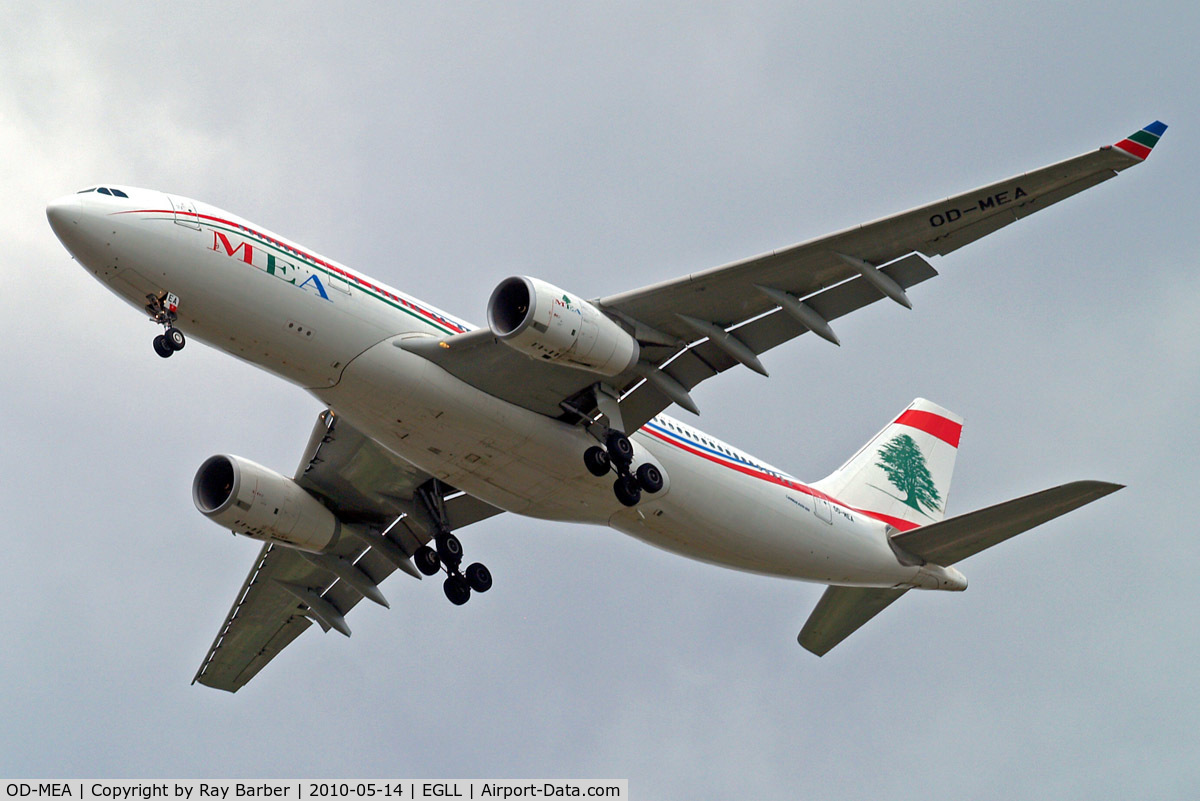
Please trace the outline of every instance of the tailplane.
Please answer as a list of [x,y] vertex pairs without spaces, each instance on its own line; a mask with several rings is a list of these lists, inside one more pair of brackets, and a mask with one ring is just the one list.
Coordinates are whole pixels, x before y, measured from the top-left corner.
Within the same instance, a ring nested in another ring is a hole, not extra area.
[[845,504],[892,523],[897,529],[906,530],[942,520],[955,462],[963,421],[961,417],[927,400],[917,399],[835,472],[812,486]]
[[[1021,533],[1116,491],[1121,485],[1095,481],[1080,481],[1046,490],[909,531],[893,534],[892,539],[901,551],[934,565],[948,566]],[[798,638],[803,648],[822,656],[906,592],[906,588],[866,588],[831,586],[826,591],[809,617]]]

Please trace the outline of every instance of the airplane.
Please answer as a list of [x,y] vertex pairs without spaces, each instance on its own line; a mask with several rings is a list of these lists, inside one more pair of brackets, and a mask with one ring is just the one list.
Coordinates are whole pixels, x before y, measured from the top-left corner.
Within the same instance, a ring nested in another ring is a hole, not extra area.
[[811,485],[664,412],[673,404],[698,415],[691,391],[698,383],[738,366],[767,376],[759,355],[806,332],[837,345],[834,320],[885,298],[911,308],[908,290],[938,274],[929,262],[1144,161],[1168,127],[1157,121],[1110,146],[862,225],[716,268],[590,301],[534,276],[500,280],[486,306],[487,326],[477,327],[229,212],[180,195],[113,184],[97,185],[48,203],[48,223],[73,258],[115,294],[163,327],[152,346],[161,358],[173,357],[195,338],[304,388],[324,404],[292,478],[234,454],[216,454],[201,464],[191,487],[197,510],[223,527],[264,543],[193,681],[235,693],[311,624],[349,636],[346,614],[363,598],[388,607],[379,583],[397,570],[417,578],[442,574],[444,595],[456,606],[492,588],[493,576],[481,562],[467,563],[456,531],[504,512],[551,520],[605,525],[659,548],[723,567],[829,585],[798,635],[799,644],[820,657],[911,589],[963,591],[968,582],[955,563],[1122,488],[1106,481],[1076,481],[948,519],[944,511],[964,420],[924,398],[913,401],[835,472]]

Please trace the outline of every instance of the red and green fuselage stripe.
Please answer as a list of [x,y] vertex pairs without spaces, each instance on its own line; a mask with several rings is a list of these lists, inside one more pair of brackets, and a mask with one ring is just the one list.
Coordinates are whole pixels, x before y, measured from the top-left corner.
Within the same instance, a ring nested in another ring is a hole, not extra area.
[[178,217],[191,218],[213,229],[251,238],[259,246],[288,258],[299,260],[311,268],[322,273],[328,278],[340,279],[357,288],[365,294],[436,328],[446,334],[461,333],[469,329],[464,324],[448,319],[444,316],[422,306],[410,298],[401,296],[369,282],[355,274],[261,232],[238,223],[209,215],[165,209],[141,209],[121,212],[117,214],[156,214],[171,215],[160,219],[174,222]]

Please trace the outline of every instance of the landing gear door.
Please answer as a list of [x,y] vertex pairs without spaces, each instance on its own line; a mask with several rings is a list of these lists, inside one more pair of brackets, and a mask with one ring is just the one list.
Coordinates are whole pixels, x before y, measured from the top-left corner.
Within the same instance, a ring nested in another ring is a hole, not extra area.
[[177,224],[197,230],[201,229],[197,212],[194,202],[188,199],[168,196],[171,201],[174,220]]

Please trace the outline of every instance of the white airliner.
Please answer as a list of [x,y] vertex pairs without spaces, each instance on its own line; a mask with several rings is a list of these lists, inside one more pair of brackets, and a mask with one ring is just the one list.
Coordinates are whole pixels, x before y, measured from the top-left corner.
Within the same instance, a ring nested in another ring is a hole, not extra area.
[[164,327],[153,347],[164,358],[184,349],[186,334],[301,385],[328,407],[318,418],[293,479],[233,454],[213,456],[202,464],[192,485],[196,508],[222,526],[265,543],[194,681],[235,692],[312,623],[350,635],[345,616],[362,597],[387,606],[378,585],[396,569],[418,578],[445,572],[444,592],[455,605],[491,588],[492,576],[481,563],[465,563],[456,530],[504,511],[552,520],[601,524],[672,552],[726,567],[830,585],[799,635],[800,645],[821,656],[909,589],[964,590],[967,580],[952,564],[1120,488],[1094,480],[1071,483],[958,517],[943,516],[962,426],[961,417],[918,398],[833,474],[810,485],[662,412],[673,403],[696,414],[691,388],[736,365],[767,374],[757,355],[808,331],[837,345],[831,321],[882,298],[910,306],[905,290],[937,274],[925,258],[947,253],[1143,161],[1167,127],[1158,121],[1114,145],[886,218],[729,265],[590,301],[534,277],[506,277],[490,296],[486,328],[478,328],[230,213],[177,195],[105,183],[56,200],[46,207],[52,229],[74,258],[113,292]]

